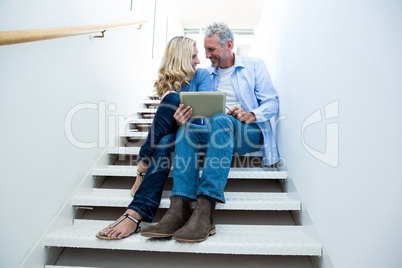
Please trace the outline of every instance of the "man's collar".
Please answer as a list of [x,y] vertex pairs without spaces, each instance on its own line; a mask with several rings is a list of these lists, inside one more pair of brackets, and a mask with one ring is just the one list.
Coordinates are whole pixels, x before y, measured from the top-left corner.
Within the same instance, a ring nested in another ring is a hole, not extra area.
[[243,62],[242,57],[238,56],[236,58],[236,56],[234,53],[235,58],[235,62],[234,64],[235,68],[238,67],[242,67],[244,68],[245,66]]

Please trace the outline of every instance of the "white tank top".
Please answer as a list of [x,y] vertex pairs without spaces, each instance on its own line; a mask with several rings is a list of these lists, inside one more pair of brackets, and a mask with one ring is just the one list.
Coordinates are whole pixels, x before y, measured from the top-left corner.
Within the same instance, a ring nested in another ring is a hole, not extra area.
[[234,70],[235,66],[234,65],[232,66],[224,69],[218,68],[217,72],[219,76],[219,79],[218,86],[217,90],[221,92],[226,92],[226,105],[231,108],[234,106],[236,106],[240,107],[240,103],[234,91],[233,86],[231,80],[231,75]]

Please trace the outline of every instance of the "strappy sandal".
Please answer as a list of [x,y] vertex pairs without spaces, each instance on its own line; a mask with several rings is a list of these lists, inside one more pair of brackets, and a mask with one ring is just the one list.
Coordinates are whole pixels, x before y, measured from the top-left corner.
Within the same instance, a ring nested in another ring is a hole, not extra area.
[[[125,238],[133,234],[138,233],[141,231],[141,227],[139,225],[141,222],[141,220],[136,220],[135,218],[128,214],[123,214],[123,217],[113,224],[110,228],[114,228],[116,226],[120,223],[127,218],[128,218],[133,221],[137,224],[136,229],[131,233],[128,236],[124,237],[122,237]],[[97,232],[96,236],[97,238],[105,240],[118,240],[123,239],[121,238],[114,237],[110,237],[101,235],[100,236]]]
[[[140,181],[142,184],[142,181],[146,173],[147,172],[139,172],[138,169],[136,173],[138,173],[136,174],[140,176]],[[133,187],[131,189],[130,193],[133,198],[135,194],[134,189],[134,184]]]

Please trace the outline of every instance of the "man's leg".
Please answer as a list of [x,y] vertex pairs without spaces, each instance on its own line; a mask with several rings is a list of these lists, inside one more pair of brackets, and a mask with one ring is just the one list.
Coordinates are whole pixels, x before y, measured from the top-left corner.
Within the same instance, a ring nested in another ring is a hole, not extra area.
[[177,133],[176,140],[176,146],[174,155],[173,174],[173,185],[172,196],[180,196],[195,200],[197,198],[196,194],[199,186],[199,154],[206,151],[208,136],[207,126],[191,124],[187,124],[180,127]]
[[210,133],[208,141],[208,148],[206,156],[206,160],[198,189],[197,196],[204,195],[211,197],[220,202],[225,202],[223,191],[227,181],[233,154],[244,154],[258,150],[262,147],[263,141],[263,136],[257,124],[246,124],[239,121],[233,117],[225,114],[217,114],[210,121]]
[[218,114],[211,118],[209,127],[210,131],[208,141],[208,146],[204,168],[200,181],[197,194],[198,197],[196,207],[191,217],[183,227],[174,233],[173,239],[184,242],[200,242],[205,240],[211,235],[215,234],[215,225],[214,218],[215,204],[214,199],[220,202],[225,202],[223,190],[226,184],[233,153],[243,154],[257,150],[262,147],[263,137],[261,132],[256,124],[245,124],[240,122],[231,116],[223,114]]

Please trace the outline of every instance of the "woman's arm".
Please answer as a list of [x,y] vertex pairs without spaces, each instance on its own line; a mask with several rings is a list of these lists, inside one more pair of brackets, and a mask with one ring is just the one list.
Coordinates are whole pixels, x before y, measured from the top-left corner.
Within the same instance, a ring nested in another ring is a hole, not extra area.
[[197,87],[196,91],[212,91],[212,87],[211,74],[205,69],[200,68],[196,70],[199,72],[197,79]]

